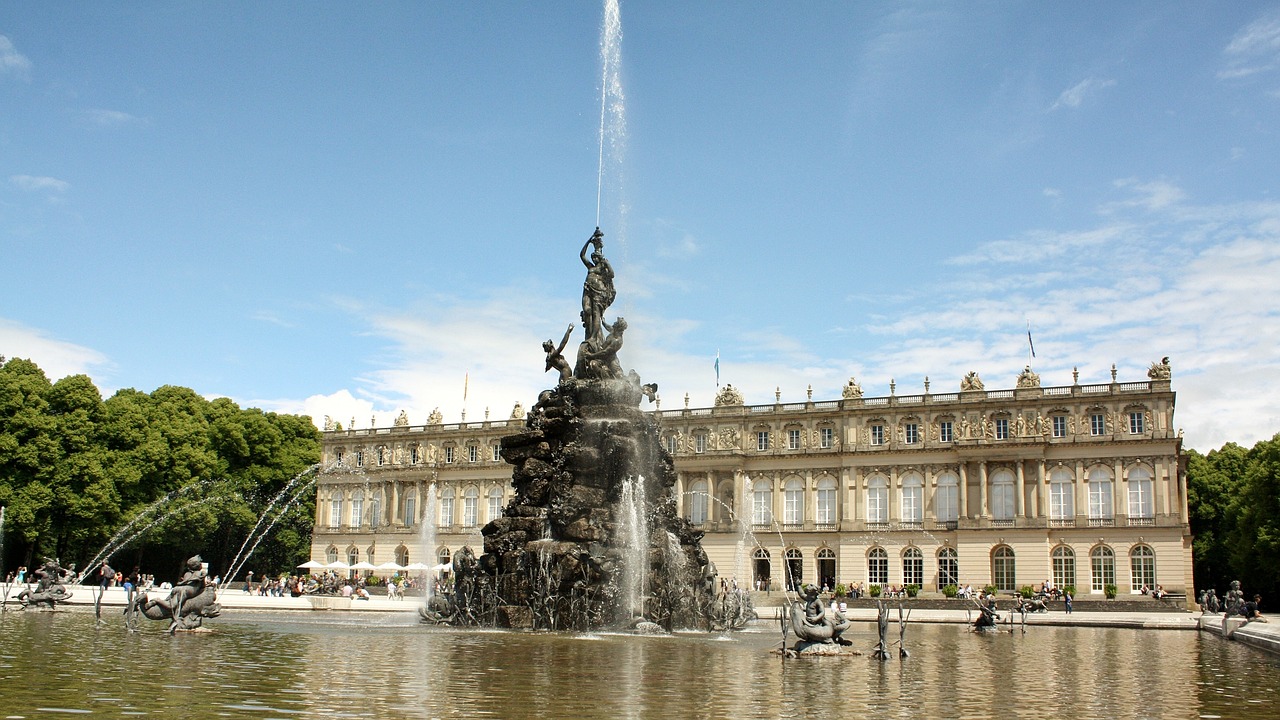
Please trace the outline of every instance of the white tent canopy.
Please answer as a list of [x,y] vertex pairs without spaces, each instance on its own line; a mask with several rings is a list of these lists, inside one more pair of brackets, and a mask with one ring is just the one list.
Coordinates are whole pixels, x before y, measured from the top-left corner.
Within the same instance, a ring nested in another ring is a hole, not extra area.
[[350,570],[376,570],[378,567],[366,561],[362,561],[354,564],[350,566]]
[[314,560],[310,560],[296,567],[303,569],[321,569],[326,567],[325,564],[319,562]]
[[397,563],[388,561],[377,565],[375,569],[382,571],[403,571],[407,569],[406,567]]

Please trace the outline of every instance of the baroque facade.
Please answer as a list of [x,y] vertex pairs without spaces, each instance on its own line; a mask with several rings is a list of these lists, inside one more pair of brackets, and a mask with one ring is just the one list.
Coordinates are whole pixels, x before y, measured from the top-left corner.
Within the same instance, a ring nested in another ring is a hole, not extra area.
[[[800,582],[911,585],[933,592],[948,584],[994,585],[1003,592],[1046,582],[1076,586],[1078,595],[1102,594],[1112,584],[1121,595],[1157,585],[1193,596],[1184,454],[1173,420],[1175,398],[1166,361],[1153,365],[1146,381],[1110,383],[1045,387],[1028,367],[1009,390],[986,390],[976,372],[966,376],[954,393],[906,395],[866,398],[852,379],[839,400],[747,406],[732,386],[723,387],[714,407],[660,410],[664,445],[676,460],[679,512],[705,531],[703,546],[722,577],[771,589]],[[510,497],[510,467],[498,457],[499,439],[523,427],[519,406],[509,421],[443,424],[435,412],[427,425],[324,432],[324,472],[319,478],[312,560],[444,564],[464,544],[479,550],[483,525],[500,515]]]

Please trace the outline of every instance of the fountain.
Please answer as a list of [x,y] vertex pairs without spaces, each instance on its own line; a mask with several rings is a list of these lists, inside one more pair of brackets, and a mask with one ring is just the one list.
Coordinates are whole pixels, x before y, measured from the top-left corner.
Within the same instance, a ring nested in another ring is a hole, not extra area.
[[573,369],[550,340],[546,345],[546,367],[561,370],[558,386],[542,392],[526,418],[525,431],[501,439],[501,457],[513,466],[514,496],[502,515],[483,528],[484,554],[473,567],[454,561],[455,587],[468,587],[469,593],[455,593],[448,603],[424,608],[423,619],[483,622],[503,627],[561,629],[708,627],[716,588],[712,567],[700,545],[701,533],[676,514],[672,457],[661,447],[657,418],[637,407],[644,397],[654,398],[656,385],[643,385],[635,370],[624,371],[618,356],[627,326],[625,319],[605,320],[605,312],[615,298],[612,269],[603,254],[603,235],[598,228],[579,253],[586,270],[581,312],[584,334]]
[[70,598],[71,594],[65,587],[65,582],[74,582],[75,578],[74,564],[69,568],[62,568],[58,562],[51,558],[46,558],[42,566],[32,571],[30,577],[36,580],[36,588],[26,587],[13,597],[25,608],[32,606],[43,607],[51,610],[56,608],[57,604]]
[[144,593],[139,593],[126,610],[131,622],[135,613],[152,620],[170,620],[168,632],[172,634],[178,630],[195,630],[201,627],[205,618],[217,617],[222,610],[216,599],[216,588],[209,582],[207,566],[197,554],[186,561],[184,573],[165,598],[150,598]]

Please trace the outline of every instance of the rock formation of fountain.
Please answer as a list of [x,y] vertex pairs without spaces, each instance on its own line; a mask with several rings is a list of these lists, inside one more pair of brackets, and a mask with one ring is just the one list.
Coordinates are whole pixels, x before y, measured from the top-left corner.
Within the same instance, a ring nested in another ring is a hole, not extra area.
[[587,271],[581,310],[584,333],[574,367],[562,355],[573,325],[559,345],[545,341],[546,369],[560,372],[557,387],[543,391],[527,416],[524,431],[501,439],[501,457],[513,466],[514,496],[502,516],[483,527],[484,553],[471,571],[455,560],[456,585],[469,591],[456,594],[446,612],[424,613],[424,620],[450,619],[509,627],[582,630],[655,624],[664,627],[706,627],[714,599],[714,570],[700,544],[702,533],[677,515],[674,487],[676,478],[672,458],[661,445],[657,418],[638,407],[643,397],[654,401],[657,385],[643,385],[636,371],[624,371],[618,358],[627,324],[621,316],[609,325],[604,314],[614,299],[613,270],[603,255],[603,237],[598,228],[579,253]]

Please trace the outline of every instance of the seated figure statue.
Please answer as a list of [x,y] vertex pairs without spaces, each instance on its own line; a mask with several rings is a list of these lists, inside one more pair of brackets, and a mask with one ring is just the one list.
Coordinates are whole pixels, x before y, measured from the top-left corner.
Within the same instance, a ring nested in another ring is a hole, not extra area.
[[792,629],[801,641],[829,644],[833,643],[848,644],[839,637],[852,624],[844,615],[836,611],[832,617],[828,617],[826,608],[820,599],[818,586],[811,584],[805,584],[802,589],[804,602],[791,605],[791,621]]
[[203,567],[203,559],[197,554],[186,561],[186,569],[180,579],[174,586],[167,597],[148,601],[146,608],[157,606],[166,610],[174,617],[180,617],[182,604],[194,597],[204,592],[207,582],[207,572]]

